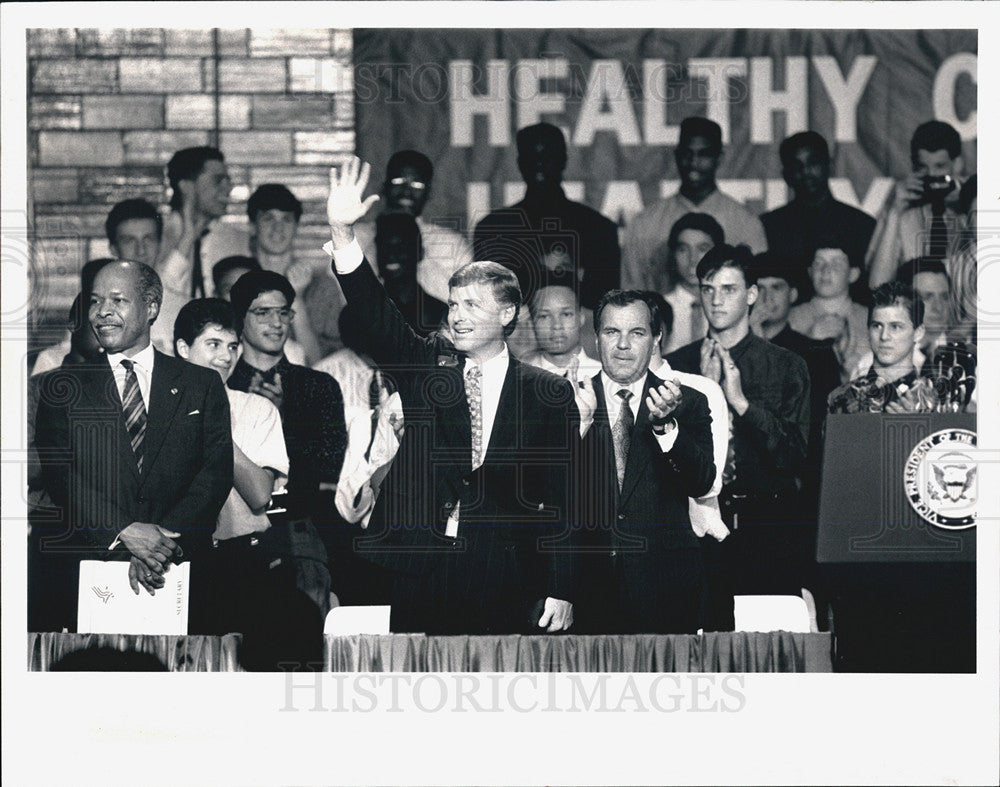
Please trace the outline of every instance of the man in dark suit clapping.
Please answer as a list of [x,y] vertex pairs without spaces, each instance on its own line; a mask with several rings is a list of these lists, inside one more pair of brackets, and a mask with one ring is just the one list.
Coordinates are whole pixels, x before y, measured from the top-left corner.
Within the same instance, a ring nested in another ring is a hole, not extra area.
[[365,261],[351,227],[379,197],[361,199],[370,170],[356,158],[332,175],[328,210],[333,241],[326,246],[347,301],[366,317],[365,349],[399,390],[406,427],[399,451],[383,485],[368,528],[370,535],[358,541],[359,553],[395,572],[391,620],[391,630],[437,633],[506,633],[543,629],[557,632],[572,625],[572,554],[548,548],[546,537],[563,533],[568,523],[570,458],[578,438],[578,416],[570,383],[546,372],[517,362],[509,353],[505,339],[513,329],[522,298],[515,275],[493,262],[470,262],[450,278],[448,338],[420,338],[404,321]]
[[587,596],[580,600],[580,618],[586,630],[598,632],[695,633],[699,627],[704,575],[698,541],[689,519],[688,498],[706,495],[715,477],[710,413],[705,395],[674,380],[662,380],[649,371],[650,358],[658,350],[661,331],[657,317],[638,291],[613,290],[603,296],[594,314],[602,371],[584,384],[577,395],[585,433],[579,471],[588,476],[580,483],[579,522],[585,527],[580,535],[588,553]]

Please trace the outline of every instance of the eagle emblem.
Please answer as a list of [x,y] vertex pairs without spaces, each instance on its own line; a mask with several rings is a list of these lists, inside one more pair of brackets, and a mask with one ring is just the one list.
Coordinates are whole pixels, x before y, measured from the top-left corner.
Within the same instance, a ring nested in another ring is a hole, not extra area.
[[940,500],[944,499],[952,503],[966,502],[971,498],[967,495],[972,489],[976,479],[976,466],[970,462],[969,458],[961,454],[955,453],[948,453],[940,460],[932,464],[933,476],[928,482],[927,493],[934,500]]

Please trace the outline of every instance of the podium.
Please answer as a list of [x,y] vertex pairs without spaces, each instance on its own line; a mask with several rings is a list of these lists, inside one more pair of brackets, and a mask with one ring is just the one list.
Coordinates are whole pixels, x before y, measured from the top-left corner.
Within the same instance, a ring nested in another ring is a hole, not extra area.
[[833,606],[838,671],[975,672],[975,575],[976,541],[975,512],[978,489],[975,460],[975,415],[966,413],[828,415],[826,425],[822,469],[816,559]]

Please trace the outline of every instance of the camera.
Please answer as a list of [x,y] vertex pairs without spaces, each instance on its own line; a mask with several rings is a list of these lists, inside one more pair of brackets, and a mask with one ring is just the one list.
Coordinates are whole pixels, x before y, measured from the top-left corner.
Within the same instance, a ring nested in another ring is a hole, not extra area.
[[949,175],[941,175],[937,176],[923,176],[923,202],[940,202],[957,187],[954,178]]

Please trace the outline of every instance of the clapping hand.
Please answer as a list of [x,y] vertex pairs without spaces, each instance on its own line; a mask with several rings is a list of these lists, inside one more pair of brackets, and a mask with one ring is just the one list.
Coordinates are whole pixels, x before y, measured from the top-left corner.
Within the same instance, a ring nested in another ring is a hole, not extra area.
[[337,229],[342,230],[352,225],[362,218],[379,199],[378,195],[374,194],[362,200],[362,195],[368,183],[370,175],[370,166],[367,162],[363,163],[355,156],[339,168],[333,167],[330,171],[330,191],[327,204],[328,220],[332,230]]
[[314,270],[311,264],[303,261],[299,261],[289,265],[285,272],[285,276],[294,289],[297,296],[301,296],[312,280]]
[[715,342],[715,351],[721,362],[722,375],[721,386],[728,403],[737,415],[742,415],[750,405],[742,389],[741,373],[727,349]]
[[702,342],[700,350],[701,357],[700,364],[701,375],[717,383],[721,383],[721,360],[716,349],[716,342],[712,339],[707,339]]
[[548,632],[556,632],[569,629],[573,622],[573,605],[568,601],[547,597],[544,602],[544,609],[537,625]]
[[664,424],[682,401],[682,393],[680,389],[680,382],[676,379],[666,381],[657,388],[650,388],[645,403],[649,413],[649,420],[655,427]]

